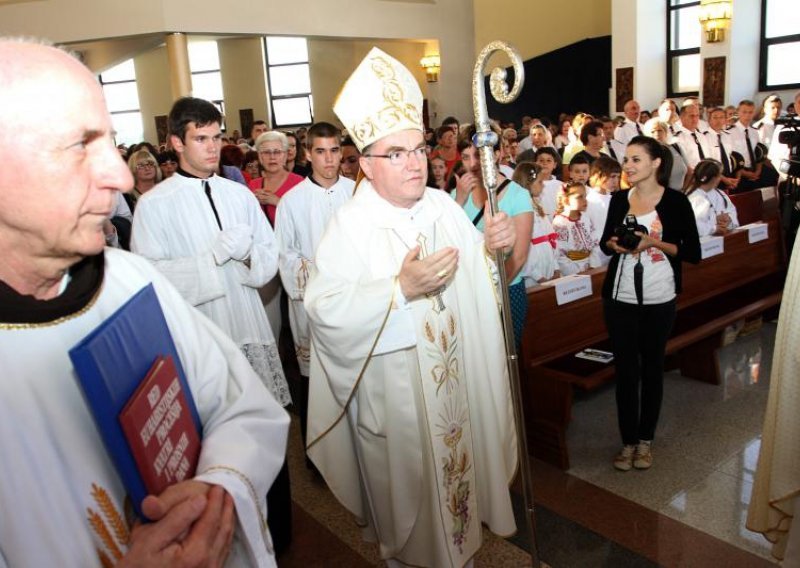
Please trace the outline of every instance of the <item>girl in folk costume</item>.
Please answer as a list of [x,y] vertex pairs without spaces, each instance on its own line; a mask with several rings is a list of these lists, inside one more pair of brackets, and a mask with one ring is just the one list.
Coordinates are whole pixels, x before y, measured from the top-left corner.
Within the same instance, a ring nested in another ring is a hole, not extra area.
[[521,272],[527,286],[536,285],[541,282],[559,276],[557,262],[557,238],[550,221],[543,209],[540,199],[544,186],[544,180],[539,175],[539,169],[533,162],[521,162],[515,169],[512,180],[530,191],[534,211],[531,238],[527,261]]
[[722,165],[717,160],[705,159],[698,163],[685,190],[694,211],[698,232],[700,237],[712,235],[723,235],[740,226],[739,225],[736,209],[729,197],[718,188],[722,175]]
[[553,228],[557,236],[558,258],[558,266],[562,275],[569,275],[578,273],[599,265],[598,252],[598,246],[599,242],[598,233],[591,218],[585,214],[587,208],[586,187],[580,183],[571,182],[564,185],[559,197],[553,224]]

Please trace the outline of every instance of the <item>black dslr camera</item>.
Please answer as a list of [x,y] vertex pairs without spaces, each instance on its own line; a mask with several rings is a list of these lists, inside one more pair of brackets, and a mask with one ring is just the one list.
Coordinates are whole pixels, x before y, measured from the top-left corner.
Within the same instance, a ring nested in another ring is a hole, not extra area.
[[641,237],[634,233],[637,232],[648,234],[647,228],[637,223],[637,218],[633,215],[628,213],[623,224],[614,228],[613,234],[618,238],[617,244],[621,247],[628,250],[635,250],[641,242]]

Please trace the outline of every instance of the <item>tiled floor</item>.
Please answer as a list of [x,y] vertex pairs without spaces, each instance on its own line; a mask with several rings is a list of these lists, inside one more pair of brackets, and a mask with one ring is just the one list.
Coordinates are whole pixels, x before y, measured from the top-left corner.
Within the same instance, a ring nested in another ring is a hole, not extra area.
[[720,351],[720,368],[725,379],[723,385],[712,385],[685,378],[673,371],[665,377],[665,396],[659,428],[653,447],[655,466],[649,471],[616,472],[609,463],[620,444],[616,422],[613,386],[576,401],[568,438],[572,467],[568,473],[729,543],[765,558],[770,558],[768,543],[761,535],[752,533],[744,527],[758,454],[760,434],[769,386],[769,370],[775,331],[775,323],[767,323],[758,332],[738,340]]
[[[576,400],[568,438],[572,468],[566,473],[534,460],[533,464],[538,552],[541,559],[554,568],[679,566],[684,567],[773,567],[766,540],[744,528],[768,387],[769,368],[775,325],[766,323],[759,332],[742,338],[720,352],[720,364],[726,383],[717,386],[686,379],[673,372],[666,376],[664,406],[654,449],[655,463],[651,471],[619,473],[612,468],[610,460],[619,447],[613,388],[606,388]],[[375,544],[365,543],[350,514],[337,503],[321,480],[305,467],[297,425],[293,420],[289,456],[293,498],[295,505],[293,546],[279,561],[280,567],[335,567],[382,566]],[[525,531],[506,541],[484,531],[485,543],[474,563],[477,568],[530,566]],[[518,525],[524,526],[523,505],[517,495]]]

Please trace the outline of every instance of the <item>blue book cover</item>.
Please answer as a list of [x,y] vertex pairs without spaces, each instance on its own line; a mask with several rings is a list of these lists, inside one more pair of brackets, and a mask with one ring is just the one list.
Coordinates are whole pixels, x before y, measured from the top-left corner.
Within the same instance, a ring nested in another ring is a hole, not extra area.
[[[143,519],[141,504],[147,492],[118,418],[119,414],[158,357],[171,355],[175,363],[182,387],[187,394],[191,393],[179,357],[153,286],[149,284],[141,290],[79,343],[69,351],[79,382],[100,434],[138,515]],[[191,417],[198,432],[203,433],[198,413],[191,396],[187,396]]]

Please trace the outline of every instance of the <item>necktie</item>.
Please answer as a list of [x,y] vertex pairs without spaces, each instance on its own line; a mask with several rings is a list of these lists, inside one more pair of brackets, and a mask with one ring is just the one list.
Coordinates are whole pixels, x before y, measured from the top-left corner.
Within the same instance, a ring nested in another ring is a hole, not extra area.
[[718,133],[718,143],[720,156],[723,167],[723,173],[726,177],[730,177],[731,173],[730,163],[728,158],[727,153],[722,143],[721,137],[721,133]]
[[749,156],[750,163],[750,167],[753,168],[755,167],[755,157],[753,149],[752,144],[749,137],[749,133],[747,129],[745,129],[745,136],[746,144]]
[[635,124],[636,129],[639,136],[642,136],[642,131],[638,122],[633,123]]
[[607,148],[609,153],[613,158],[613,159],[617,160],[617,157],[610,143],[607,143]]
[[692,132],[691,135],[693,138],[698,149],[700,160],[705,159],[705,155],[702,147],[697,137],[695,132]]
[[212,197],[210,185],[207,180],[204,180],[204,185],[205,193],[208,199],[215,217],[218,226],[221,231],[222,229],[220,219]]

